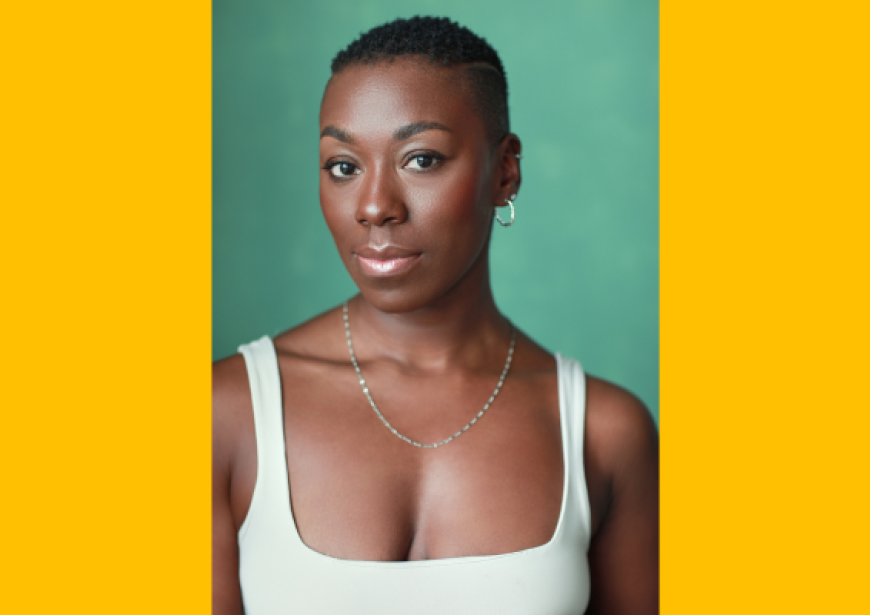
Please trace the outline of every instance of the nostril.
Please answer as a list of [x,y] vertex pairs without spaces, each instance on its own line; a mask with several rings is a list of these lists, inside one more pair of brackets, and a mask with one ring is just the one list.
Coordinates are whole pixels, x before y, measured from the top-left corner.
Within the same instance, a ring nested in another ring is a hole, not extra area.
[[397,210],[399,206],[382,206],[378,204],[370,204],[361,208],[357,217],[357,222],[364,224],[369,224],[377,226],[388,224],[397,224],[402,222],[404,217],[401,212]]

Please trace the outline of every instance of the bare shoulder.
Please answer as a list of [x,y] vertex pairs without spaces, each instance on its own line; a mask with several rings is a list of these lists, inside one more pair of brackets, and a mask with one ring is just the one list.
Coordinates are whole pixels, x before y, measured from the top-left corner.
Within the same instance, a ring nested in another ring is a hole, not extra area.
[[595,459],[600,468],[608,470],[613,474],[653,463],[657,459],[658,443],[658,432],[650,412],[638,398],[624,388],[602,379],[587,375],[587,398],[586,443],[589,452]]
[[587,377],[586,465],[588,489],[593,513],[593,532],[589,553],[592,589],[588,613],[620,613],[649,614],[658,613],[658,434],[650,413],[639,399],[621,387],[595,377]]
[[250,407],[250,394],[248,386],[248,377],[244,359],[241,354],[237,354],[214,362],[212,368],[212,393],[214,403],[219,406],[235,405],[234,402],[246,400]]
[[226,466],[231,466],[235,457],[240,437],[253,431],[252,403],[247,371],[244,359],[240,353],[212,363],[212,418],[214,463]]
[[[255,475],[254,464],[257,458],[249,454],[247,472],[239,473],[239,459],[245,457],[246,445],[250,451],[253,429],[252,404],[244,358],[238,354],[213,363],[212,386],[213,413],[212,426],[212,558],[213,600],[215,613],[242,613],[239,579],[237,534],[244,512],[238,505],[234,506],[234,493],[239,491],[238,484],[251,485]],[[247,487],[247,492],[252,491],[252,487]]]
[[512,365],[512,369],[519,371],[528,370],[528,371],[548,374],[554,380],[557,373],[555,356],[522,331],[518,331],[516,344],[515,361]]

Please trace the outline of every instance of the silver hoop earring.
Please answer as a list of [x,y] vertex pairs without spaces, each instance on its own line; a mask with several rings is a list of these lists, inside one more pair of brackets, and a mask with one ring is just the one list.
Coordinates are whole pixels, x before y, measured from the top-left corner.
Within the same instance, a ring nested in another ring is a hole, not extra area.
[[506,222],[500,218],[497,209],[495,214],[498,222],[504,227],[509,227],[514,223],[515,219],[515,212],[513,202],[517,195],[512,193],[511,198],[505,198],[504,201],[510,208],[511,217],[509,222]]

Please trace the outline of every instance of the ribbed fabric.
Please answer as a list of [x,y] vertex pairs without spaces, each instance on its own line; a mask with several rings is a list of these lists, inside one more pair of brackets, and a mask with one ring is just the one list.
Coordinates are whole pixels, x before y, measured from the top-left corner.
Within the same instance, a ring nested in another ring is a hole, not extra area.
[[583,460],[583,444],[585,413],[585,378],[580,364],[556,354],[564,463],[564,485],[562,507],[555,532],[549,543],[533,548],[508,554],[402,562],[378,562],[338,559],[316,552],[305,545],[298,534],[291,508],[285,448],[281,384],[276,353],[272,340],[266,337],[240,348],[246,363],[251,388],[258,454],[257,479],[249,511],[238,535],[240,551],[240,579],[246,615],[328,614],[377,615],[409,614],[468,615],[578,615],[584,612],[589,600],[590,585],[587,555],[591,523]]

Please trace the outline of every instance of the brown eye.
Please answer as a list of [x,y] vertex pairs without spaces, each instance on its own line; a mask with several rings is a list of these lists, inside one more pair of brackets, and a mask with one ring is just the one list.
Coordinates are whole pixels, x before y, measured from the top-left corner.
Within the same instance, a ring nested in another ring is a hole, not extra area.
[[413,170],[423,170],[428,169],[436,165],[440,160],[438,156],[426,154],[427,155],[418,155],[411,158],[406,165],[406,168],[409,168]]
[[360,171],[354,164],[344,161],[339,161],[328,166],[327,168],[333,177],[344,178],[360,173]]

